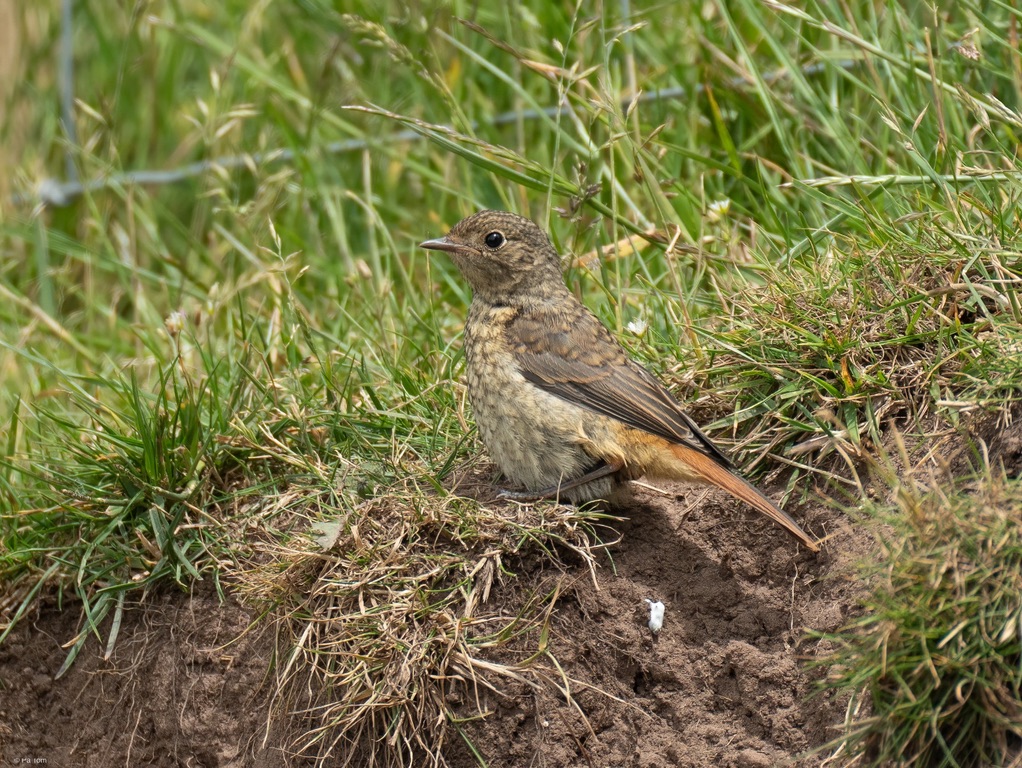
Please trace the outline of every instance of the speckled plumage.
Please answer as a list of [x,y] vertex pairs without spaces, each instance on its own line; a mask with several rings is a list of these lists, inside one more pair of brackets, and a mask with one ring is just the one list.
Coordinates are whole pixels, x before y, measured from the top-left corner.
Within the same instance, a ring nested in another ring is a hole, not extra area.
[[[566,316],[543,304],[531,307],[496,305],[474,299],[470,309],[465,335],[466,381],[470,401],[482,441],[506,477],[530,490],[547,488],[581,476],[601,461],[601,445],[605,451],[614,444],[609,419],[598,416],[541,389],[525,378],[514,351],[518,326],[529,324],[537,315],[557,323],[567,322]],[[614,479],[607,477],[566,492],[564,496],[573,501],[604,498],[612,491]]]
[[[729,460],[697,427],[657,379],[631,359],[596,317],[573,296],[564,283],[559,256],[543,231],[530,220],[508,212],[482,211],[459,222],[446,237],[422,243],[422,247],[448,252],[474,290],[465,331],[467,388],[481,439],[507,479],[532,491],[568,485],[561,495],[573,502],[607,497],[615,482],[645,475],[709,483],[720,486],[768,515],[815,551],[816,545],[791,519],[732,471]],[[569,483],[603,464],[610,465],[616,474],[573,487]]]

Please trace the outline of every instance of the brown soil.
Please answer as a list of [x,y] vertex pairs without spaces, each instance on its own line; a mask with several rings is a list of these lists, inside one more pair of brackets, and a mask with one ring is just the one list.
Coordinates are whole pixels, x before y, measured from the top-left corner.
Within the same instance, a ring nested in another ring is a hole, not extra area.
[[[839,528],[820,556],[800,551],[787,535],[719,493],[678,485],[669,496],[638,489],[633,502],[616,512],[629,518],[615,526],[622,536],[598,574],[598,590],[587,573],[579,571],[555,615],[551,649],[570,680],[571,701],[551,684],[538,691],[522,686],[481,701],[495,715],[463,726],[467,737],[493,768],[516,766],[764,766],[783,764],[818,766],[829,753],[806,755],[835,737],[847,702],[815,694],[818,675],[807,662],[826,651],[824,644],[804,639],[805,630],[833,631],[847,621],[862,587],[850,578],[852,559],[863,555],[871,544],[821,505],[791,510],[815,532]],[[668,608],[662,631],[656,636],[648,628],[648,599],[663,601]],[[452,765],[462,768],[477,765],[463,744],[450,757]],[[512,595],[522,584],[507,584],[504,589]]]
[[268,638],[246,633],[249,623],[247,613],[232,602],[224,604],[206,588],[190,596],[179,592],[157,596],[126,612],[112,658],[104,661],[99,641],[90,642],[62,678],[54,679],[68,653],[61,645],[77,634],[79,613],[77,606],[61,611],[54,605],[46,605],[35,620],[22,623],[0,648],[0,765],[105,768],[109,766],[220,766],[261,768],[282,765],[280,750],[262,743],[266,731],[269,693],[268,668],[272,646]]
[[[827,753],[805,756],[834,737],[846,703],[813,692],[820,673],[808,664],[826,648],[804,637],[805,630],[834,630],[847,620],[860,592],[848,566],[871,545],[839,515],[820,504],[789,510],[817,534],[833,534],[822,555],[810,556],[784,533],[719,493],[679,486],[665,494],[637,488],[634,499],[616,511],[627,519],[612,524],[621,538],[601,560],[595,587],[587,567],[555,575],[540,555],[510,565],[517,575],[494,589],[490,605],[514,611],[524,593],[556,576],[566,585],[553,620],[549,647],[569,682],[554,678],[537,688],[497,681],[501,696],[480,688],[448,697],[453,707],[470,718],[480,705],[490,716],[461,724],[464,738],[448,737],[445,759],[455,768],[478,765],[466,741],[492,766],[767,766],[795,761],[798,766],[819,766]],[[90,642],[65,677],[53,679],[67,652],[60,647],[77,632],[78,611],[44,607],[34,621],[24,621],[0,651],[0,760],[9,765],[86,766],[131,765],[184,766],[261,766],[288,764],[286,727],[271,717],[273,639],[247,632],[252,617],[231,598],[224,604],[210,591],[161,595],[128,612],[111,658],[104,661],[100,642]],[[646,598],[664,601],[668,614],[659,636],[648,630]],[[508,649],[491,661],[518,661]]]

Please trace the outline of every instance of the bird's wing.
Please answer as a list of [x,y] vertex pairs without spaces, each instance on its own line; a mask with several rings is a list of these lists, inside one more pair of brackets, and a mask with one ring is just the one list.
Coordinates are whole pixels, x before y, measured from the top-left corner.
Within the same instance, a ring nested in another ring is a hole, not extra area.
[[579,304],[577,310],[569,313],[536,312],[519,314],[507,327],[507,337],[523,376],[533,384],[558,397],[619,421],[629,426],[697,450],[728,468],[733,465],[683,410],[680,404],[651,373],[628,358],[623,349],[596,317]]

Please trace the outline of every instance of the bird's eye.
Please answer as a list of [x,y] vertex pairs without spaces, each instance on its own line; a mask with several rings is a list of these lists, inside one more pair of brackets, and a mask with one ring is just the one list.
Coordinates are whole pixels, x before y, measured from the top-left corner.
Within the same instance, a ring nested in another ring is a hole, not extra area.
[[505,242],[505,237],[500,231],[494,231],[487,234],[484,239],[485,245],[491,249],[499,249]]

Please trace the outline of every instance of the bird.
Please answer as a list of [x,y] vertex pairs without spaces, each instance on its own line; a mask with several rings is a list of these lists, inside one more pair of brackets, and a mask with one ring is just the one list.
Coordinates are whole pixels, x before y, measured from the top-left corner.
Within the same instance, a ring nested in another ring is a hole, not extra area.
[[472,297],[464,329],[465,378],[468,396],[482,443],[504,476],[525,491],[503,491],[503,497],[526,501],[554,498],[577,503],[607,498],[619,484],[642,477],[693,482],[719,487],[767,516],[814,553],[820,546],[791,517],[738,474],[728,457],[703,433],[665,386],[650,372],[632,359],[597,317],[567,288],[559,254],[544,231],[532,220],[507,211],[483,210],[462,219],[445,236],[420,243],[420,248],[447,253],[471,286]]

